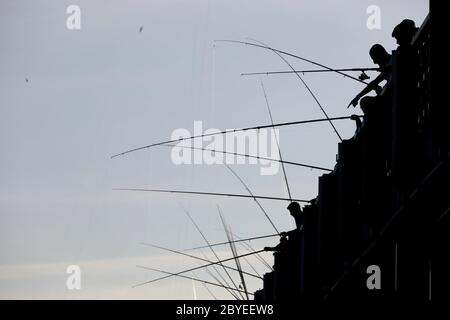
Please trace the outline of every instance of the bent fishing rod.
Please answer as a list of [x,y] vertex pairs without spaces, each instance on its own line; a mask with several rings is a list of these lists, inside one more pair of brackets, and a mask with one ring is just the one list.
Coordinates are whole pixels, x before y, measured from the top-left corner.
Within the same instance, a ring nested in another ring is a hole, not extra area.
[[249,256],[258,253],[264,252],[266,250],[263,249],[250,253],[243,254],[236,257],[233,257],[210,263],[196,267],[181,271],[176,273],[172,273],[169,275],[141,283],[138,284],[133,286],[133,288],[147,284],[153,283],[173,276],[177,276],[185,273],[197,270],[208,267],[214,265],[220,264],[228,261],[236,259],[234,258],[239,258]]
[[190,191],[178,190],[156,189],[132,188],[114,188],[111,190],[120,191],[146,192],[164,193],[185,194],[216,196],[232,197],[251,198],[264,199],[268,200],[285,201],[293,201],[306,203],[310,203],[310,200],[298,199],[292,199],[280,197],[261,196],[255,195],[248,195],[228,193],[218,193],[210,192]]
[[[193,224],[204,240],[205,242],[209,247],[211,251],[214,255],[216,257],[217,261],[220,261],[220,259],[213,248],[210,245],[209,241],[201,230],[200,228],[190,214],[186,209],[182,208],[185,213]],[[225,273],[228,277],[231,282],[236,289],[238,289],[238,287],[226,268],[224,266],[221,261],[218,265],[222,267]],[[240,294],[242,299],[244,299],[244,297]]]
[[301,163],[284,160],[277,159],[264,157],[255,155],[252,155],[234,152],[229,151],[225,151],[213,149],[203,148],[191,146],[186,146],[170,144],[167,144],[163,146],[172,147],[195,150],[208,151],[214,153],[228,154],[232,155],[258,159],[260,160],[264,160],[298,166],[307,168],[320,170],[330,172],[334,171],[332,169]]
[[[342,142],[343,140],[333,123],[330,119],[328,115],[316,96],[312,90],[304,80],[299,74],[300,73],[295,73],[295,74],[300,81],[305,87],[312,97],[318,106],[321,111],[327,119],[340,141]],[[254,39],[249,39],[251,40],[258,43],[268,49],[275,53],[275,54],[287,64],[292,71],[295,71],[294,67],[289,63],[286,58],[285,58],[278,52],[274,49],[270,47],[266,44],[258,40]]]
[[[264,96],[270,120],[272,125],[274,124],[273,118],[265,88],[263,82],[261,81],[260,83]],[[289,198],[292,199],[292,198],[285,168],[284,164],[285,163],[281,162],[282,170],[287,190]],[[277,145],[278,153],[280,160],[283,161],[283,159],[280,147],[278,138],[276,132],[274,132],[276,144]]]
[[[270,270],[273,271],[273,269],[267,262],[260,254],[256,254],[255,257],[257,259],[265,266]],[[248,252],[252,252],[256,251],[250,244],[246,242],[241,242],[243,243],[240,243],[242,247],[248,251]],[[238,239],[242,239],[234,233],[232,233],[233,236]],[[235,243],[235,240],[233,240],[233,243]],[[244,258],[245,260],[247,259],[245,258]]]
[[[225,163],[223,163],[230,172],[237,178],[247,191],[254,200],[265,216],[266,218],[274,229],[278,234],[280,233],[276,227],[272,220],[266,211],[257,199],[257,198],[249,188],[245,182],[243,180],[230,166]],[[289,198],[289,201],[292,202],[291,198]]]
[[[197,135],[175,139],[158,142],[143,146],[128,150],[111,156],[111,159],[128,154],[134,152],[157,146],[189,140],[206,137],[226,134],[240,132],[250,130],[258,130],[262,129],[280,127],[293,125],[315,123],[319,122],[323,122],[333,120],[333,121],[340,120],[346,120],[352,118],[349,116],[340,116],[342,117],[312,119],[308,120],[295,121],[280,123],[257,126],[234,129],[223,130],[219,132],[213,132],[205,134]],[[361,115],[356,115],[359,117],[364,117]]]
[[[181,251],[176,250],[160,246],[154,244],[144,243],[140,243],[143,245],[159,249],[165,251],[174,253],[188,257],[205,262],[211,263],[212,261],[205,258],[203,258],[193,255],[185,253]],[[263,278],[254,274],[243,271],[246,275],[254,277],[263,280]],[[239,270],[235,268],[224,265],[222,266],[228,269],[239,272]]]
[[191,280],[200,282],[214,286],[221,287],[225,289],[236,291],[241,293],[245,293],[251,295],[255,295],[252,293],[242,290],[220,284],[214,283],[206,280],[198,279],[200,278],[191,277],[180,274],[173,273],[166,271],[154,268],[142,266],[137,265],[139,266],[136,267],[143,269],[158,272],[169,275],[166,277],[175,276]]
[[249,299],[247,287],[245,280],[244,273],[242,269],[241,263],[237,257],[238,255],[237,250],[235,244],[231,242],[233,239],[231,234],[229,233],[231,232],[230,227],[226,222],[221,209],[219,205],[217,205],[217,207],[222,224],[229,243],[231,251],[233,255],[237,269],[239,270],[239,274],[241,282],[243,288],[246,293],[246,297],[248,301]]
[[291,71],[293,70],[283,71],[275,71],[257,72],[253,72],[241,73],[241,76],[268,75],[285,74],[300,73],[304,74],[305,73],[318,73],[329,72],[346,71],[348,72],[353,71],[357,72],[374,71],[380,71],[380,68],[342,68],[340,69],[317,69],[301,70],[297,70]]
[[[257,236],[248,238],[234,240],[231,242],[235,243],[247,241],[256,240],[274,237],[280,236],[280,234],[276,233],[277,234],[273,234],[261,236]],[[195,247],[182,250],[184,251],[189,251],[207,248],[209,246],[199,246],[197,247]],[[221,242],[217,243],[211,244],[212,247],[217,246],[223,245],[227,245],[229,243],[227,242]]]
[[[223,283],[207,268],[205,268],[206,273],[210,275],[215,281],[221,285],[224,285],[224,283]],[[229,294],[230,293],[236,300],[240,300],[240,299],[235,293],[231,291],[226,288],[225,288]],[[222,278],[224,281],[223,277],[213,265],[213,270],[217,272],[216,273],[220,276],[218,277]],[[225,286],[230,287],[230,286],[225,284]]]
[[312,60],[284,51],[260,44],[256,44],[251,42],[235,40],[224,39],[220,39],[218,40],[214,40],[214,42],[224,42],[240,44],[252,46],[261,48],[269,50],[271,50],[280,54],[292,57],[312,64],[337,73],[343,75],[343,76],[354,80],[367,85],[368,83],[355,77],[354,77],[336,69],[327,66]]

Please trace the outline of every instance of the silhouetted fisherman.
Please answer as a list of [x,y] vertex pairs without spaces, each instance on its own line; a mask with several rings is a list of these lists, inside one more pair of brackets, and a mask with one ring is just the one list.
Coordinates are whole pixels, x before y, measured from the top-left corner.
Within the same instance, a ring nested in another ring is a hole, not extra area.
[[[352,100],[348,106],[353,105],[355,108],[359,101],[359,100],[374,89],[379,95],[383,89],[378,85],[384,80],[390,82],[392,68],[391,55],[387,52],[383,46],[379,44],[375,44],[370,49],[369,53],[374,63],[379,65],[380,69],[380,74],[372,81]],[[363,105],[360,107],[365,111],[363,108]]]
[[273,247],[264,247],[264,250],[267,251],[273,251],[277,252],[284,251],[286,250],[288,245],[287,234],[286,232],[282,232],[280,233],[281,239],[280,237],[280,242],[277,246]]
[[396,59],[398,65],[400,60],[400,64],[406,69],[407,69],[405,75],[407,75],[401,80],[408,83],[409,89],[413,90],[415,86],[416,78],[415,80],[416,75],[417,59],[417,53],[412,47],[412,41],[419,28],[415,27],[415,22],[409,19],[405,19],[393,29],[392,35],[396,40],[399,46],[396,50],[397,54]]
[[397,40],[397,44],[398,44],[400,48],[409,47],[411,44],[412,40],[418,29],[415,25],[414,21],[409,19],[405,19],[400,23],[393,29],[392,36],[393,37]]
[[419,79],[424,75],[419,72],[419,57],[417,48],[413,46],[413,39],[418,31],[413,20],[405,19],[398,24],[393,30],[392,35],[396,40],[399,46],[395,51],[395,80],[396,92],[394,100],[396,106],[392,115],[394,132],[392,134],[392,149],[395,155],[393,157],[394,161],[392,165],[392,180],[401,190],[401,197],[408,197],[413,187],[419,182],[414,180],[414,175],[409,174],[420,164],[415,151],[417,147],[414,142],[419,138],[417,135],[419,131],[417,115],[422,113],[419,107],[420,94],[418,90]]
[[294,219],[295,221],[297,230],[301,230],[303,226],[302,225],[302,211],[300,206],[298,202],[291,202],[288,206],[287,208]]
[[284,232],[280,233],[281,238],[280,239],[280,243],[275,247],[265,247],[264,250],[267,251],[280,251],[284,250],[287,246],[288,245],[288,241],[287,236],[290,239],[303,228],[302,219],[302,211],[300,206],[298,202],[291,202],[288,206],[287,208],[294,219],[296,224],[296,229],[288,232]]

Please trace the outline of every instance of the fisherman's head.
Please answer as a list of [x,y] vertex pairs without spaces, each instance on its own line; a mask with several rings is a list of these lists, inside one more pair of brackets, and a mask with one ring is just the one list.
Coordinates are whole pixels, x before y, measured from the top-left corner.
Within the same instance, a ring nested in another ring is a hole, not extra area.
[[405,19],[400,23],[393,29],[392,36],[393,37],[397,40],[397,44],[400,46],[409,46],[417,30],[416,26],[414,21],[409,19]]
[[386,66],[389,62],[390,58],[390,54],[388,53],[387,52],[383,46],[379,44],[374,44],[369,51],[369,54],[375,64],[377,64],[381,67]]
[[297,216],[295,215],[301,214],[301,208],[298,202],[291,202],[287,207],[287,208],[292,216]]

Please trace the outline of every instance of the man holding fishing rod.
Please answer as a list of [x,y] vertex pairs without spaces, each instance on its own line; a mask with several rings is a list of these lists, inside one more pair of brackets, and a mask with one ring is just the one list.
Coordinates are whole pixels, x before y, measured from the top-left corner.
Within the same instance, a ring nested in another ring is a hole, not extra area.
[[391,59],[391,55],[387,52],[383,46],[379,44],[375,44],[370,49],[369,53],[374,63],[379,65],[380,74],[363,89],[350,103],[347,108],[351,105],[356,107],[360,99],[373,90],[375,90],[378,96],[374,97],[365,97],[361,102],[361,108],[364,113],[366,113],[366,110],[369,105],[373,105],[378,99],[382,89],[379,84],[384,80],[388,81],[385,87],[389,84],[391,76],[392,66]]
[[302,216],[302,211],[300,206],[298,202],[292,201],[287,207],[291,215],[294,219],[296,224],[296,229],[288,232],[281,232],[280,235],[281,236],[280,243],[275,247],[265,247],[264,250],[267,251],[279,251],[287,247],[287,237],[292,238],[295,232],[296,233],[302,230],[303,226],[302,219],[301,214]]

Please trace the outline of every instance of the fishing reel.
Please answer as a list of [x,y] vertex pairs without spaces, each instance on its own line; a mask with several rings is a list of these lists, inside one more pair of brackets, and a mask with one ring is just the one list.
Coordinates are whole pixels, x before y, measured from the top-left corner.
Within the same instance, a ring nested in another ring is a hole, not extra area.
[[362,71],[358,78],[362,81],[370,79],[370,77],[364,72],[366,71]]

